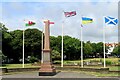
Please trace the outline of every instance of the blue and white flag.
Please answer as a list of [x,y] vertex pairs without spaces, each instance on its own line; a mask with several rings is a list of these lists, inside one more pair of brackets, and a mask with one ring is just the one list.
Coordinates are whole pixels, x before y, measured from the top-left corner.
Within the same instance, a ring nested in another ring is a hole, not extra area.
[[113,17],[108,16],[106,17],[105,18],[105,23],[109,25],[117,25],[118,21],[118,19],[117,18],[113,18]]

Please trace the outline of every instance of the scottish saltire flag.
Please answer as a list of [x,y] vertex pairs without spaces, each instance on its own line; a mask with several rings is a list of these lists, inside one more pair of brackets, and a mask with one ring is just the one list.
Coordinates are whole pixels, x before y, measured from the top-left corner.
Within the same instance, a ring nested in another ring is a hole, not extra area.
[[65,17],[69,17],[74,16],[76,15],[76,11],[72,11],[70,12],[64,12]]
[[82,24],[86,24],[94,22],[93,21],[93,19],[91,18],[86,17],[82,17]]
[[118,23],[118,19],[108,16],[106,17],[105,18],[105,23],[109,25],[116,25]]

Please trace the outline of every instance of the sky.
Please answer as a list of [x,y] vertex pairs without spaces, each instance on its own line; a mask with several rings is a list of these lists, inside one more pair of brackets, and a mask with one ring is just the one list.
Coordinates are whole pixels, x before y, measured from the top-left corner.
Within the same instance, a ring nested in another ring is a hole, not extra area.
[[[105,38],[106,42],[117,42],[118,40],[118,25],[114,26],[110,26],[105,24],[104,22],[104,18],[105,16],[109,16],[113,17],[118,18],[118,0],[83,0],[77,0],[73,2],[73,0],[50,0],[52,1],[47,0],[41,1],[43,0],[26,0],[28,1],[22,0],[2,0],[4,1],[0,2],[0,13],[3,13],[1,14],[0,15],[0,22],[4,23],[9,30],[10,31],[16,30],[19,29],[21,30],[31,28],[36,28],[40,30],[44,30],[44,25],[43,20],[45,20],[47,19],[56,23],[54,25],[50,25],[50,35],[53,36],[57,36],[62,34],[62,21],[65,21],[64,25],[63,23],[64,29],[64,35],[68,35],[72,37],[74,37],[80,39],[81,35],[80,33],[82,32],[80,30],[81,26],[81,17],[83,16],[93,18],[93,23],[92,23],[85,25],[84,24],[82,28],[83,32],[82,38],[83,36],[83,41],[100,42],[104,41],[103,40],[103,26],[105,29]],[[67,18],[65,18],[63,11],[76,11],[77,15]],[[36,25],[29,27],[25,27],[24,19],[25,20],[31,20],[35,22],[36,24]]]

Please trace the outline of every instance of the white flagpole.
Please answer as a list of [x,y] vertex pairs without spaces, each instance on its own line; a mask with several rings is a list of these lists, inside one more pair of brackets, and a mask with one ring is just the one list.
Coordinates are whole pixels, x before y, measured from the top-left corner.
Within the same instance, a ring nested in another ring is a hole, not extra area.
[[106,67],[105,54],[105,26],[103,22],[103,45],[104,57],[104,69]]
[[81,67],[83,67],[83,48],[82,37],[82,24],[81,26]]
[[63,67],[63,30],[64,20],[62,23],[62,49],[61,53],[62,51],[61,58],[61,67]]
[[41,63],[43,63],[43,32],[42,30],[42,35],[41,46],[41,50],[42,48],[41,52],[42,56],[41,57]]
[[[41,49],[41,63],[43,63],[43,44],[44,46],[43,42],[45,41],[43,41],[45,29],[45,27],[43,27],[42,34],[41,47],[42,51]],[[44,22],[44,18],[42,18],[43,23]]]
[[23,29],[23,69],[24,67],[24,27]]
[[[64,23],[64,19],[62,22],[62,42],[61,46],[62,44],[61,49],[61,67],[63,67],[63,60],[64,58],[63,55],[64,57],[63,52],[63,37],[64,33],[63,29]],[[63,12],[64,13],[64,9]],[[64,14],[62,15],[64,16]]]

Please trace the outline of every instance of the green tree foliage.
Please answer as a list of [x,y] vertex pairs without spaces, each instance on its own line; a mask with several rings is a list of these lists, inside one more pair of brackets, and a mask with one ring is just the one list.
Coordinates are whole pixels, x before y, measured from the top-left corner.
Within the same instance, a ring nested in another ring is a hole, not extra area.
[[84,46],[84,55],[85,57],[89,57],[92,56],[93,52],[93,49],[90,42],[87,42]]
[[[77,39],[73,38],[69,36],[64,36],[64,55],[66,55],[66,59],[79,59],[80,57],[80,41]],[[51,35],[50,40],[51,44],[50,42],[51,48],[52,50],[56,50],[57,51],[61,54],[61,47],[62,43],[61,42],[62,37],[60,36],[56,37],[52,36]]]
[[73,38],[69,36],[64,36],[64,54],[66,55],[67,59],[71,59],[69,60],[75,59],[79,59],[80,57],[80,41],[77,39]]
[[10,33],[12,37],[10,44],[12,47],[12,53],[9,54],[13,55],[10,57],[13,58],[13,62],[16,63],[20,62],[19,61],[20,58],[21,60],[22,56],[23,42],[23,31],[21,30],[14,30],[16,31],[11,31]]
[[7,32],[8,29],[7,29],[3,23],[0,23],[0,30],[3,32]]
[[[13,61],[13,63],[19,63],[19,60],[22,59],[23,53],[23,31],[21,30],[15,30],[10,32],[6,31],[9,30],[4,26],[6,25],[1,25],[3,26],[0,26],[2,29],[1,28],[2,34],[2,50],[4,51],[2,51],[5,56],[7,56],[7,59],[10,59],[8,60],[12,59]],[[25,35],[24,33],[25,39],[24,37],[25,43],[25,49],[24,47],[25,51],[25,61],[26,61],[28,56],[33,56],[39,59],[41,59],[41,31],[40,31],[36,29],[28,29],[26,30],[25,31]]]
[[[98,42],[100,43],[92,43],[93,51],[95,57],[104,57],[104,53],[102,52],[104,52],[103,48],[104,50],[103,46],[103,42]],[[105,46],[105,52],[107,53],[109,48],[110,47]],[[98,56],[98,54],[99,54],[99,55]]]
[[[5,56],[2,52],[1,50],[0,53],[0,63],[1,63],[5,61],[7,57],[8,56]],[[0,65],[1,65],[2,64],[0,64]]]
[[61,50],[61,38],[62,40],[61,36],[56,37],[52,36],[50,36],[50,46],[52,50],[55,50],[59,52],[60,54]]
[[55,60],[60,60],[61,58],[61,57],[60,53],[56,50],[52,50],[51,54],[52,52],[52,58],[53,62]]
[[[8,59],[13,59],[14,63],[19,63],[19,60],[22,59],[23,42],[23,32],[22,30],[17,30],[11,31],[9,32],[7,28],[1,23],[0,22],[0,26],[2,34],[2,49],[3,47],[2,51],[3,55],[7,56]],[[25,51],[25,61],[29,60],[28,59],[28,56],[32,57],[31,58],[31,62],[33,62],[37,60],[37,61],[41,59],[41,31],[40,31],[37,29],[26,29],[24,33],[25,33],[24,35],[25,45],[24,43],[25,47],[24,49]],[[79,39],[70,37],[71,36],[64,36],[64,56],[66,56],[66,59],[69,60],[76,60],[80,59],[81,53],[81,41]],[[96,43],[91,43],[89,40],[87,43],[83,42],[83,50],[84,58],[93,57],[99,57],[99,56],[103,57],[103,44],[102,42]],[[58,59],[62,58],[61,57],[60,54],[61,56],[61,47],[62,43],[61,42],[62,38],[61,36],[53,37],[55,36],[50,36],[50,47],[52,51],[52,58],[53,60]],[[117,48],[115,48],[113,52],[113,54],[116,54],[120,52],[120,51],[118,52],[117,53]],[[110,47],[106,47],[106,51],[107,53],[107,49]],[[99,55],[96,54],[99,53]]]
[[91,43],[92,51],[92,55],[96,57],[100,57],[96,54],[98,53],[97,50],[96,46],[97,48],[97,43]]
[[116,56],[120,56],[120,45],[116,46],[118,47],[115,47],[112,53],[112,55]]
[[[10,44],[12,40],[12,36],[11,35],[10,32],[8,32],[8,29],[5,26],[4,24],[0,23],[0,28],[1,28],[1,31],[0,32],[3,32],[0,34],[2,36],[2,40],[1,39],[2,42],[1,45],[2,45],[2,49],[0,48],[2,50],[3,55],[7,56],[8,59],[9,59],[14,55],[11,54],[13,51],[12,51],[12,46]],[[2,34],[2,35],[1,34]]]
[[31,56],[28,61],[31,63],[38,62],[38,58],[37,58],[33,56]]
[[26,52],[25,56],[27,59],[27,56],[33,56],[39,58],[37,59],[41,59],[41,35],[42,35],[41,31],[40,31],[37,29],[28,29],[26,30],[25,31],[25,37],[24,35],[25,39],[25,54]]

